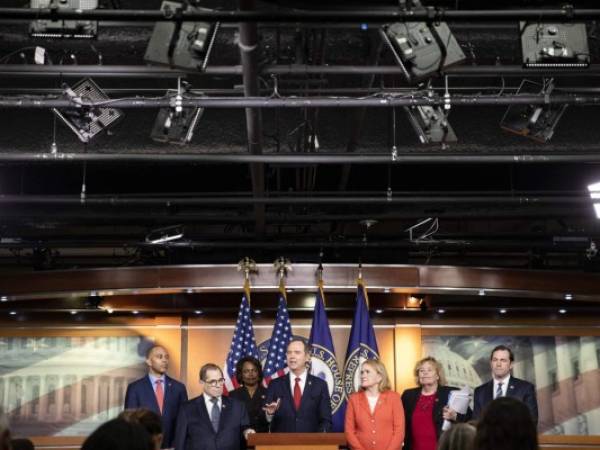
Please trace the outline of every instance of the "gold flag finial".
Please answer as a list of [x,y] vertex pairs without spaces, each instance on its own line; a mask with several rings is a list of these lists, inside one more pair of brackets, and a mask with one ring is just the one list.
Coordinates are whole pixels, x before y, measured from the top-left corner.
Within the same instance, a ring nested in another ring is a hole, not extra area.
[[277,259],[273,264],[274,267],[279,276],[280,285],[282,283],[284,278],[293,270],[290,260],[286,259],[282,256]]

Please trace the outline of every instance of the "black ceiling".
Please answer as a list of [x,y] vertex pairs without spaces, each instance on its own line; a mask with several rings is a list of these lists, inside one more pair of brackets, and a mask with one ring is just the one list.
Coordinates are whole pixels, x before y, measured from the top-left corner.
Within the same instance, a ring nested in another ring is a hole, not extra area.
[[[85,145],[47,108],[25,108],[16,106],[0,108],[0,263],[6,267],[43,269],[144,264],[234,262],[246,255],[265,263],[281,255],[297,261],[353,262],[482,265],[505,267],[595,270],[595,258],[588,249],[600,232],[586,187],[600,178],[600,116],[598,106],[568,106],[550,142],[543,144],[502,131],[499,124],[508,106],[452,106],[449,120],[459,140],[446,146],[420,144],[402,108],[379,107],[267,108],[256,116],[261,143],[250,145],[244,108],[206,108],[190,143],[183,146],[155,142],[149,137],[158,108],[126,108],[123,121]],[[28,21],[5,19],[0,8],[0,95],[4,99],[61,98],[64,88],[89,75],[111,98],[163,97],[167,89],[177,88],[177,75],[183,76],[193,91],[211,97],[242,97],[244,93],[237,23],[224,23],[220,29],[205,73],[148,66],[143,57],[154,27],[151,22],[100,22],[97,40],[48,40],[28,37]],[[363,28],[355,24],[258,24],[258,97],[377,97],[389,92],[409,94],[426,86],[408,84],[400,74],[353,74],[350,67],[396,67],[392,53],[380,44],[379,23]],[[538,82],[554,77],[557,88],[570,95],[592,96],[598,93],[600,49],[595,21],[586,21],[592,66],[585,71],[523,74],[517,23],[472,21],[449,23],[468,60],[447,72],[450,94],[511,96],[524,78]],[[149,245],[145,238],[154,229],[183,224],[185,237],[168,245]],[[159,9],[161,2],[156,0],[100,1],[102,8]],[[486,2],[485,9],[560,7],[560,2]],[[396,2],[363,2],[344,2],[344,9],[393,8]],[[448,1],[435,5],[452,10],[481,8],[480,2]],[[33,47],[44,47],[53,65],[33,65]],[[346,66],[346,73],[306,74],[302,68]],[[412,241],[406,229],[427,218],[437,219],[436,231],[420,240],[434,220],[414,230]],[[297,3],[272,1],[255,5],[260,11],[282,10]],[[205,1],[200,6],[235,11],[237,2]],[[360,158],[352,166],[318,159],[330,155]],[[263,162],[224,160],[231,155],[265,155]],[[430,82],[435,94],[444,94],[444,77],[437,73]],[[302,3],[315,8],[338,8],[340,1]],[[2,8],[30,6],[26,0],[3,1]],[[309,145],[312,131],[318,136],[319,148]],[[575,2],[574,7],[593,7],[593,2]],[[86,199],[79,200],[85,173]],[[399,160],[391,161],[394,143]],[[367,230],[364,220],[378,221]],[[284,155],[300,159],[277,160]],[[189,155],[181,162],[175,155]],[[55,141],[57,154],[50,154]]]

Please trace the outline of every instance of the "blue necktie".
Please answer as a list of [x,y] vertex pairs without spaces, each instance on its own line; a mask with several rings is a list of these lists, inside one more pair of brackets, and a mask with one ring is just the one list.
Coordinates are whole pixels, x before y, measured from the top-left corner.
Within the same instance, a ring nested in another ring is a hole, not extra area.
[[213,404],[210,415],[210,419],[215,433],[217,433],[219,428],[220,414],[220,409],[218,403],[218,399],[214,397],[213,396],[210,400]]

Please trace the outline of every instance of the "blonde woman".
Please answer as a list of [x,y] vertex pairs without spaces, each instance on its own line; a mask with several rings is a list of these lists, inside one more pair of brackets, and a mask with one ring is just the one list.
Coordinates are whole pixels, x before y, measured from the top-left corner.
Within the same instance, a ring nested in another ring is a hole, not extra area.
[[434,358],[429,356],[417,362],[414,371],[415,379],[418,387],[405,390],[402,395],[402,401],[406,417],[405,440],[403,450],[435,450],[442,431],[442,426],[444,419],[452,421],[464,422],[470,417],[470,413],[459,415],[453,410],[447,407],[449,393],[458,388],[445,386],[446,382],[441,364]]
[[389,379],[385,366],[379,360],[368,360],[362,363],[360,374],[360,390],[350,396],[345,417],[345,431],[348,444],[351,450],[400,450],[404,439],[404,413],[399,394],[391,390]]

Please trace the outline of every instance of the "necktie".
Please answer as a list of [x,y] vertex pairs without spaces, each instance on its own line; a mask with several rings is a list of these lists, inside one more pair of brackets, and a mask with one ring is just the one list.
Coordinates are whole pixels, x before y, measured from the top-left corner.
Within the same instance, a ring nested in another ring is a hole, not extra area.
[[299,410],[300,407],[302,394],[300,386],[300,382],[301,378],[297,377],[295,379],[294,394],[293,392],[294,397],[294,401],[295,409]]
[[497,390],[496,388],[495,398],[498,398],[503,397],[503,393],[502,388],[503,383],[501,382],[497,384]]
[[156,399],[161,413],[161,415],[163,410],[164,396],[164,392],[162,384],[163,380],[158,378],[155,382],[156,386],[155,393]]
[[213,404],[210,415],[210,419],[215,433],[217,433],[219,428],[220,414],[220,409],[218,403],[218,398],[214,397],[213,396],[210,400]]

